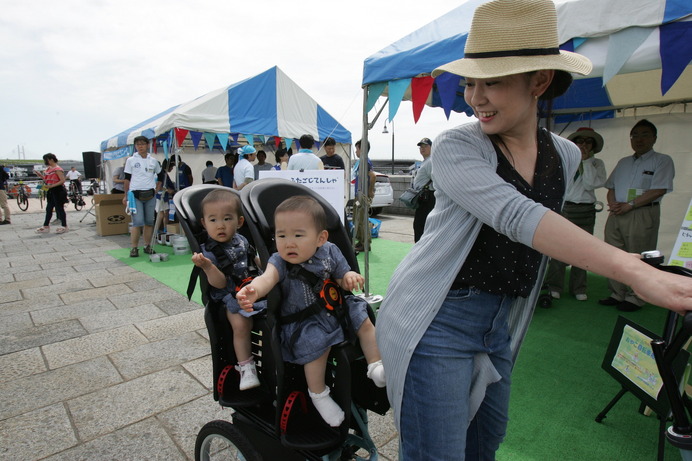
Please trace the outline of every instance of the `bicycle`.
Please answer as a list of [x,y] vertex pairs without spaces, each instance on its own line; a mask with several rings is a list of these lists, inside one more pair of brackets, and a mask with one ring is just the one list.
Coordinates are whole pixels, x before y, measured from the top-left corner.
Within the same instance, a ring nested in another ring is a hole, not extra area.
[[17,187],[17,194],[16,198],[19,209],[25,212],[28,208],[29,204],[28,196],[29,198],[30,191],[29,187],[24,185],[23,181],[19,180]]
[[77,181],[70,181],[68,196],[69,200],[74,204],[76,211],[81,211],[85,203],[81,192],[76,182]]

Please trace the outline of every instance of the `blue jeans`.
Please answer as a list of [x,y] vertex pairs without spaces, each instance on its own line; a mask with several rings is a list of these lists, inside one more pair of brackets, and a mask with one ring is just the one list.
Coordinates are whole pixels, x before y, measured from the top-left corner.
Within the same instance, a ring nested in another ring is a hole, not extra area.
[[[401,414],[401,459],[408,461],[433,460],[494,460],[496,451],[504,437],[508,419],[512,357],[507,317],[514,297],[493,295],[471,287],[450,291],[436,316],[414,351],[406,376]],[[474,365],[474,356],[479,353],[487,353],[495,368],[502,378],[488,387],[483,402],[469,425],[469,401]]]
[[136,213],[132,214],[132,223],[133,227],[152,226],[155,224],[155,215],[156,199],[152,197],[152,198],[144,202],[137,199],[135,199]]

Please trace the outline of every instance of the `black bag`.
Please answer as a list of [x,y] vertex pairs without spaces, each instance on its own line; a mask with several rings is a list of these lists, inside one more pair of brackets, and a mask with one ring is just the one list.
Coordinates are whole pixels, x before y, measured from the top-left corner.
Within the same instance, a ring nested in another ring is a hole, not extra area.
[[417,189],[410,187],[400,195],[399,199],[407,208],[414,209],[418,208],[419,205],[418,202],[423,189]]
[[133,193],[136,199],[137,199],[143,202],[147,201],[153,198],[155,194],[155,190],[153,189],[148,189],[146,190],[134,190]]

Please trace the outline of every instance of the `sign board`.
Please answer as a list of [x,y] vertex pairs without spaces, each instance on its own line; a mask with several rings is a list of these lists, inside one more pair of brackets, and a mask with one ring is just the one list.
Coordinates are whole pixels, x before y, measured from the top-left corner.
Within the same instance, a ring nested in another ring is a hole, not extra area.
[[[661,392],[663,384],[651,347],[651,341],[661,338],[630,320],[619,316],[601,367],[614,378],[626,389],[631,392],[659,415],[667,415],[670,410],[670,404],[665,392]],[[689,356],[688,351],[682,350],[673,363],[673,373],[679,379],[683,372]]]
[[669,259],[668,265],[686,267],[684,268],[692,269],[692,200],[691,200],[684,218],[677,238]]
[[259,172],[259,179],[266,178],[280,178],[289,180],[296,183],[301,184],[311,189],[322,197],[331,204],[343,221],[345,203],[344,198],[344,170],[310,170],[306,171],[290,170],[265,170]]

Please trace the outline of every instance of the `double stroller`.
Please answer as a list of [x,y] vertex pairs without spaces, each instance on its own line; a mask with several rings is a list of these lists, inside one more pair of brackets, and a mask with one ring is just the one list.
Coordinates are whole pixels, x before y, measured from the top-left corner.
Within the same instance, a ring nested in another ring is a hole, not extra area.
[[[281,293],[277,286],[267,296],[268,309],[263,313],[253,316],[252,351],[261,385],[257,388],[239,391],[239,373],[234,369],[237,362],[233,346],[233,333],[226,316],[225,306],[210,300],[205,272],[193,270],[188,295],[193,291],[198,278],[205,310],[205,321],[209,334],[213,367],[214,399],[222,406],[234,409],[232,422],[220,420],[208,422],[198,433],[195,451],[196,460],[228,459],[259,460],[377,460],[377,451],[368,431],[367,409],[382,415],[390,409],[385,390],[377,387],[366,376],[367,364],[356,338],[331,348],[325,379],[332,397],[345,412],[345,420],[339,427],[331,427],[320,417],[308,396],[303,367],[282,360],[279,338]],[[239,192],[246,223],[238,230],[256,250],[262,270],[275,249],[273,234],[273,217],[275,208],[288,197],[295,195],[310,195],[323,206],[327,215],[329,240],[338,246],[353,270],[358,271],[358,264],[347,232],[340,216],[329,203],[309,188],[284,179],[268,178],[250,183]],[[207,235],[201,224],[203,198],[213,190],[226,187],[214,185],[200,185],[183,189],[174,198],[180,222],[193,252],[198,252]],[[371,320],[375,321],[373,311],[369,309]]]

